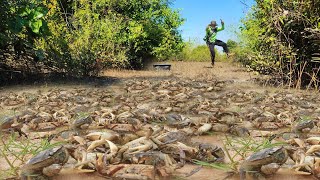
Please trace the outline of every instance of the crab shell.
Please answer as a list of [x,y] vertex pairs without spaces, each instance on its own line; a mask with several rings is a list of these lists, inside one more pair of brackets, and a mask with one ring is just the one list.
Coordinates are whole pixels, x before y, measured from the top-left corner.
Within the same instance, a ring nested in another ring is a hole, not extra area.
[[211,144],[205,143],[200,143],[198,146],[198,150],[196,158],[199,160],[204,161],[210,162],[219,159],[223,160],[225,156],[224,151],[219,147]]
[[186,142],[190,141],[190,137],[183,131],[179,131],[175,132],[167,132],[163,134],[162,134],[155,138],[157,139],[163,143],[167,143],[172,141],[175,140],[181,142]]
[[88,124],[89,126],[92,122],[92,118],[89,114],[88,116],[83,117],[74,121],[72,125],[73,128],[79,128],[83,125]]
[[303,130],[309,128],[307,129],[312,129],[315,125],[313,120],[309,120],[307,121],[299,122],[294,128],[294,132],[299,133],[299,132],[303,132]]
[[2,129],[6,129],[11,128],[11,126],[14,122],[14,120],[18,117],[14,116],[12,117],[6,117],[2,119],[0,119],[0,130]]
[[260,170],[261,166],[273,163],[277,163],[281,165],[287,161],[288,155],[287,150],[283,147],[272,147],[274,148],[269,148],[265,149],[253,154],[244,161],[241,166],[240,169],[251,170],[256,169]]
[[47,167],[53,164],[62,164],[62,165],[66,163],[69,157],[69,155],[66,149],[62,146],[58,147],[57,147],[40,152],[40,153],[29,160],[22,168],[22,172],[21,174],[23,175],[34,172],[41,171],[43,170],[43,168]]

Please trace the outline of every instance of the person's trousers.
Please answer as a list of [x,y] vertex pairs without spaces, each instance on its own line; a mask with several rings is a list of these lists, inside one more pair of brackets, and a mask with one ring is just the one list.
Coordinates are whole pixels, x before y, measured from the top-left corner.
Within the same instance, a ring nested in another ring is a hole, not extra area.
[[228,54],[229,52],[228,48],[226,43],[220,40],[216,40],[215,42],[211,43],[208,44],[210,50],[211,56],[211,60],[213,65],[215,62],[215,52],[214,48],[216,44],[217,45],[223,47],[223,51]]

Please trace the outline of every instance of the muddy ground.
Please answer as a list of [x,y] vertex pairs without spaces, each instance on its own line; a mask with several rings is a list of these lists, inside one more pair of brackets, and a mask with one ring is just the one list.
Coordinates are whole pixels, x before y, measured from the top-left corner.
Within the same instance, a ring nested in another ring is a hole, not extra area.
[[[128,71],[108,70],[103,72],[99,80],[70,82],[64,81],[52,82],[19,86],[19,85],[4,87],[0,88],[0,96],[5,97],[13,93],[18,94],[27,93],[35,93],[39,91],[46,92],[55,89],[61,89],[66,91],[76,89],[94,89],[107,90],[119,95],[128,93],[126,85],[130,82],[147,80],[151,82],[172,81],[187,81],[198,80],[211,82],[216,81],[220,81],[224,82],[224,86],[216,92],[214,90],[211,95],[214,97],[218,95],[236,92],[247,93],[262,95],[266,93],[270,95],[280,93],[289,94],[295,98],[303,96],[317,96],[312,92],[308,92],[297,90],[291,90],[258,85],[254,83],[254,79],[260,76],[241,67],[235,64],[226,62],[217,62],[214,68],[210,67],[210,63],[186,62],[171,62],[171,71],[155,71],[151,65],[142,71],[126,70]],[[182,168],[177,170],[169,179],[201,179],[205,180],[220,179],[226,178],[228,174],[225,171],[207,167],[203,167],[196,173],[189,177],[185,177],[189,172],[200,166],[189,163]],[[221,132],[211,132],[205,135],[197,136],[191,138],[195,141],[205,142],[223,147],[225,138],[225,133]],[[291,170],[283,168],[278,171],[276,175],[269,177],[271,179],[312,179],[311,175],[307,176],[297,175]],[[97,174],[81,174],[68,172],[53,178],[57,180],[68,179],[105,179]],[[246,101],[244,104],[238,103],[224,107],[234,111],[238,108],[243,108],[249,113],[248,109],[256,106]],[[21,107],[17,106],[13,107],[9,106],[4,106],[3,101],[0,107],[1,111],[1,115],[9,114],[16,110],[21,110]],[[9,167],[3,157],[0,156],[0,171],[5,172]],[[272,128],[262,131],[273,133],[279,131],[277,128]],[[260,129],[248,125],[249,130],[257,132]],[[239,176],[235,175],[226,179],[239,179]],[[313,104],[315,109],[320,106],[314,102],[309,102]],[[310,111],[309,117],[313,117],[314,113]],[[205,95],[210,98],[210,92]],[[205,118],[206,114],[199,114]],[[7,134],[3,134],[2,137],[8,136]],[[231,162],[226,158],[225,162]],[[160,101],[156,103],[162,103]]]

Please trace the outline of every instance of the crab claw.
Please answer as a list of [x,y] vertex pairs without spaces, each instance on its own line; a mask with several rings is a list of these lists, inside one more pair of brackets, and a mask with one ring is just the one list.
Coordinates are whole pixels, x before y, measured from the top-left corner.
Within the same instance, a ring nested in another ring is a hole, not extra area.
[[320,159],[317,159],[315,163],[314,162],[313,173],[316,178],[320,178]]
[[107,140],[103,139],[99,140],[97,140],[92,142],[89,147],[88,146],[87,152],[89,152],[93,151],[96,147],[106,144]]
[[320,137],[309,137],[310,138],[306,139],[306,142],[313,145],[317,145],[320,144]]
[[49,177],[55,176],[55,175],[59,174],[60,170],[61,172],[62,166],[59,164],[53,164],[51,165],[47,167],[46,167],[42,170],[43,174]]
[[103,156],[99,155],[96,161],[96,169],[99,174],[103,175],[107,175],[107,173],[103,170],[107,169],[107,165],[103,162]]
[[151,149],[153,146],[151,143],[149,143],[139,146],[131,148],[128,149],[129,153],[129,154],[133,154],[141,152],[144,152]]
[[312,154],[312,153],[320,151],[320,145],[312,145],[308,150],[306,153],[308,155]]
[[79,143],[81,145],[85,145],[86,143],[85,139],[79,136],[72,136],[72,139]]
[[211,130],[212,126],[212,124],[210,123],[206,123],[204,124],[200,127],[198,128],[197,133],[198,134],[200,135]]
[[179,151],[180,158],[180,162],[179,164],[182,168],[185,164],[186,162],[185,158],[186,160],[186,153],[182,150],[184,149],[179,148],[180,152]]
[[107,131],[109,132],[93,132],[86,135],[86,138],[92,141],[105,139],[108,140],[114,140],[118,138],[118,134],[117,133],[112,131]]
[[107,154],[106,159],[109,160],[117,155],[117,153],[119,149],[114,143],[108,140],[106,140],[109,146],[111,152],[109,153],[111,154]]

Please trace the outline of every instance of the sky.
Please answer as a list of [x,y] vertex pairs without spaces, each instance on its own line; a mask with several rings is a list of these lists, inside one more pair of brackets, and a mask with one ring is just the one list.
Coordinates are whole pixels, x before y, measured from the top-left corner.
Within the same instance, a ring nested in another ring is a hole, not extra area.
[[175,0],[173,4],[173,9],[179,9],[182,17],[186,20],[184,24],[179,28],[182,32],[182,36],[184,40],[188,41],[189,39],[193,40],[198,44],[202,44],[206,43],[202,40],[205,35],[205,28],[212,20],[216,20],[219,26],[221,26],[220,19],[223,19],[225,23],[225,30],[218,33],[217,38],[225,42],[229,39],[236,40],[236,36],[233,33],[240,23],[240,19],[245,16],[245,13],[249,10],[241,1],[246,3],[247,5],[252,6],[255,0]]

